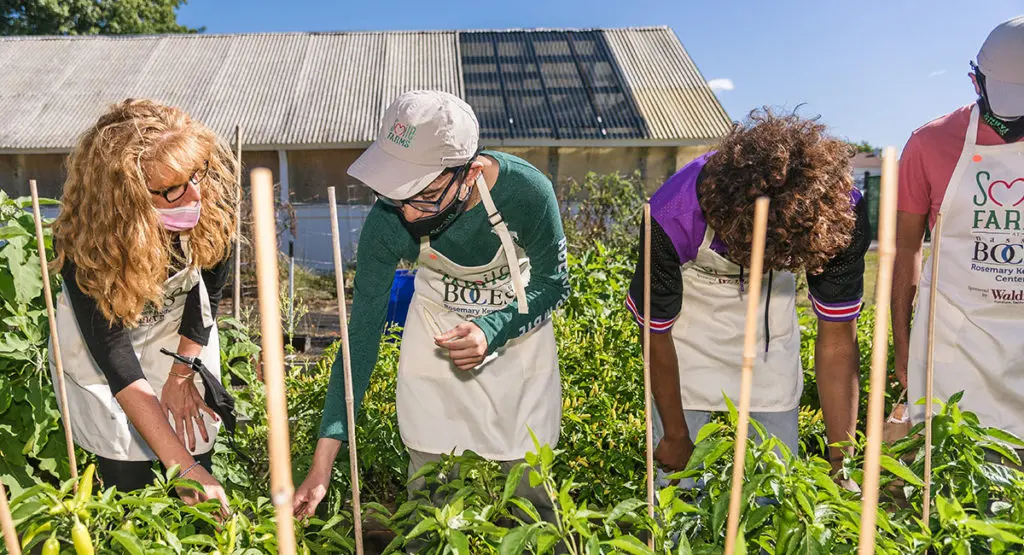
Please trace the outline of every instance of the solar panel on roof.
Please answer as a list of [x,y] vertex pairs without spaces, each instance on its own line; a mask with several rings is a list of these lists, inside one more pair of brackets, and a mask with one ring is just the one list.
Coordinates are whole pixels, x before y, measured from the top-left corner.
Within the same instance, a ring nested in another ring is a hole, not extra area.
[[590,31],[516,31],[512,32],[471,32],[459,34],[460,47],[466,99],[478,114],[483,139],[617,139],[646,137],[645,127],[637,108],[625,91],[625,87],[602,34]]

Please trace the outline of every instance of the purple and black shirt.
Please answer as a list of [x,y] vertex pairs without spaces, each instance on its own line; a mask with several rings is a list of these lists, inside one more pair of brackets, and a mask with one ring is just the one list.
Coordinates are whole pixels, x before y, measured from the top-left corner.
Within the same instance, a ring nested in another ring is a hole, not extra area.
[[[668,333],[680,314],[683,284],[680,266],[695,259],[704,239],[707,224],[697,196],[697,188],[702,170],[713,151],[690,162],[665,182],[650,200],[652,217],[651,260],[651,333]],[[861,309],[863,290],[864,256],[870,245],[870,226],[866,205],[859,190],[854,189],[851,194],[851,209],[856,212],[856,225],[850,245],[827,263],[822,272],[815,275],[807,274],[809,296],[815,313],[820,320],[841,322],[857,319]],[[638,255],[637,267],[630,285],[626,305],[641,325],[643,301],[643,259]],[[715,237],[709,247],[718,254],[728,256],[725,244]],[[639,245],[643,245],[643,232],[641,228]]]

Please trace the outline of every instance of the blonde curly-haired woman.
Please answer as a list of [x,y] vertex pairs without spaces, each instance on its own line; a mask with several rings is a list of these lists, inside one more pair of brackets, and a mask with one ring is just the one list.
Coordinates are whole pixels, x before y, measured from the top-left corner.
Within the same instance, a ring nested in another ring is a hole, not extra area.
[[70,423],[76,444],[98,457],[98,471],[105,484],[123,491],[141,488],[154,480],[152,460],[168,467],[177,464],[185,476],[204,485],[206,495],[181,492],[187,503],[215,497],[226,507],[225,491],[210,473],[210,461],[220,422],[215,412],[203,402],[203,382],[193,368],[160,352],[162,348],[186,358],[197,357],[219,378],[219,344],[216,329],[217,306],[227,276],[237,215],[235,208],[240,188],[233,174],[236,162],[226,145],[211,130],[179,109],[147,100],[128,100],[112,106],[80,139],[69,159],[61,211],[53,227],[56,266],[65,280],[56,311],[67,389]]

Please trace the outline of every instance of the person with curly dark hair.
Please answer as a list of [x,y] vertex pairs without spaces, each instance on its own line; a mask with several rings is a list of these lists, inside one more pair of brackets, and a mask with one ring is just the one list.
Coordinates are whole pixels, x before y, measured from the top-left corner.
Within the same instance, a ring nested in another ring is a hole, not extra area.
[[[750,414],[794,454],[798,455],[798,414],[803,382],[800,354],[801,334],[796,315],[796,272],[806,272],[811,304],[819,322],[814,364],[829,443],[845,441],[855,434],[859,390],[856,327],[863,290],[864,255],[871,242],[866,206],[853,182],[848,143],[828,136],[824,124],[794,115],[778,115],[767,109],[752,112],[747,123],[736,126],[714,150],[692,161],[665,182],[651,198],[651,376],[654,401],[655,458],[659,465],[659,484],[665,485],[667,473],[684,469],[694,449],[693,440],[715,412],[728,409],[723,396],[738,400],[743,346],[755,199],[764,195],[770,199],[763,279],[760,294],[763,319],[758,328],[760,353],[755,362]],[[638,247],[637,266],[625,304],[643,325],[643,259]],[[830,446],[829,454],[834,470],[841,468],[843,449]]]

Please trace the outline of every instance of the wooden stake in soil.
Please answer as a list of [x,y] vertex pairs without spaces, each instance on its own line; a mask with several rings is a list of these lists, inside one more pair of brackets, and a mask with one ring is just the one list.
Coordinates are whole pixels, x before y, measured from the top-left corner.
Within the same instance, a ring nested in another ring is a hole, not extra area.
[[926,358],[925,447],[923,505],[922,521],[927,528],[930,514],[931,490],[932,458],[932,420],[934,332],[935,316],[939,261],[939,251],[941,238],[942,216],[941,211],[936,217],[933,236],[931,258],[932,265],[929,302],[928,337]]
[[296,549],[293,513],[293,498],[294,488],[291,477],[288,417],[285,393],[283,343],[278,277],[278,250],[276,245],[272,172],[265,168],[257,168],[251,172],[251,188],[253,204],[255,254],[261,329],[262,355],[268,417],[268,443],[270,459],[271,499],[276,511],[279,553],[293,555]]
[[352,385],[347,313],[344,283],[344,270],[340,242],[340,234],[338,220],[335,187],[328,187],[328,191],[332,236],[334,263],[339,312],[339,319],[342,343],[342,355],[344,376],[350,468],[355,543],[357,555],[363,555],[363,545],[357,449],[355,429],[354,398]]
[[6,491],[1,480],[0,482],[0,523],[8,553],[12,555],[21,555],[20,546],[16,531],[8,503]]
[[242,167],[241,160],[242,151],[241,146],[241,127],[236,125],[235,135],[236,157],[236,181],[238,188],[238,199],[236,203],[236,236],[234,248],[235,263],[234,272],[233,303],[233,318],[239,319],[241,312],[240,308],[241,300],[241,238],[242,234],[241,209],[241,199],[243,191],[242,187],[241,172]]
[[59,397],[71,476],[77,483],[78,473],[68,406],[60,345],[51,291],[42,224],[36,180],[29,180],[33,208],[37,245],[41,268],[43,287],[51,338],[50,346],[55,364],[57,381],[57,393]]
[[884,149],[879,211],[878,236],[878,250],[879,262],[876,292],[876,311],[871,363],[870,388],[866,430],[867,440],[865,455],[859,546],[859,555],[870,555],[874,554],[879,482],[884,401],[887,384],[887,365],[889,341],[889,316],[893,267],[895,252],[895,222],[897,183],[897,155],[894,147],[889,146]]
[[[651,267],[651,207],[648,201],[644,206],[643,283],[643,292],[644,296],[643,305],[644,324],[643,331],[643,352],[645,399],[646,466],[648,514],[653,520],[654,514],[654,478],[652,416],[651,403],[650,337],[651,327],[650,311]],[[648,541],[649,547],[653,549],[653,534]]]
[[733,555],[737,541],[744,541],[737,538],[744,468],[749,424],[750,398],[752,386],[753,368],[756,355],[758,312],[760,302],[769,200],[766,196],[757,199],[755,208],[749,282],[747,292],[747,302],[746,319],[739,405],[730,499],[725,550],[726,555]]

